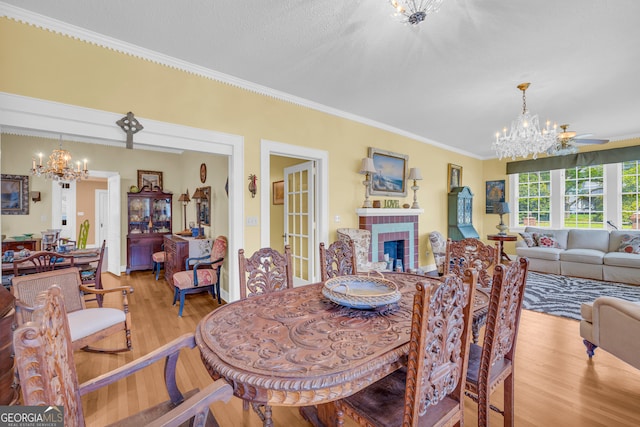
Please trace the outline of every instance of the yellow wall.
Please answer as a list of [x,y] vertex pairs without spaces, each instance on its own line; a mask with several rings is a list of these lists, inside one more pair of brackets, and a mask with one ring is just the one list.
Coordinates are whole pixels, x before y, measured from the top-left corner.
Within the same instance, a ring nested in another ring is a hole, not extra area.
[[[424,179],[419,184],[418,201],[425,211],[420,217],[420,265],[432,263],[432,257],[424,256],[428,246],[428,231],[435,230],[446,232],[447,163],[454,163],[463,167],[463,185],[469,185],[478,198],[483,194],[484,179],[483,162],[392,133],[217,82],[2,18],[0,22],[0,91],[114,112],[133,111],[137,116],[189,126],[243,135],[245,143],[244,167],[248,174],[259,170],[259,146],[260,138],[329,151],[329,217],[341,216],[341,223],[330,222],[330,240],[335,239],[335,229],[339,227],[357,227],[356,209],[361,205],[364,193],[361,176],[357,171],[370,146],[409,155],[409,167],[421,167]],[[246,230],[244,246],[247,251],[257,250],[260,244],[259,233],[254,226]],[[260,216],[259,198],[252,199],[247,191],[245,195],[245,216]],[[474,220],[481,235],[485,232],[480,220],[485,204],[474,202]],[[399,203],[411,203],[412,195],[410,190],[408,196]],[[185,190],[183,186],[171,189],[176,195]],[[198,174],[196,169],[182,172]],[[136,167],[154,170],[146,165]]]

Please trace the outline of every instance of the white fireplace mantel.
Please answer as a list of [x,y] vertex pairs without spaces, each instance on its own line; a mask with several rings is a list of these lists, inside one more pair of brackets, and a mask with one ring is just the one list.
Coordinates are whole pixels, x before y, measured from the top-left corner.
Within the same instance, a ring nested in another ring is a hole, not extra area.
[[409,216],[422,214],[425,211],[422,209],[417,209],[385,208],[360,208],[356,210],[356,214],[361,217],[374,216]]

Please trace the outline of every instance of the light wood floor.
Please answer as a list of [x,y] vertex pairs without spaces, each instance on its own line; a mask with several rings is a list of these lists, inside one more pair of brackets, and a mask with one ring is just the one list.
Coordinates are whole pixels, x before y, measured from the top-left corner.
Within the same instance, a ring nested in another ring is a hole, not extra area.
[[[520,427],[535,426],[640,426],[640,372],[603,351],[597,350],[593,360],[589,361],[579,335],[579,322],[524,310],[522,318],[516,356],[516,425]],[[129,285],[136,289],[130,298],[133,327],[132,337],[134,350],[125,354],[111,355],[76,352],[75,357],[80,382],[112,369],[140,356],[186,332],[193,332],[198,321],[217,305],[208,294],[188,296],[182,319],[177,316],[177,307],[172,307],[172,291],[162,279],[156,282],[151,272],[135,272],[118,278],[108,274],[104,275],[105,286]],[[119,419],[166,399],[162,378],[162,364],[157,364],[129,378],[84,397],[83,402],[87,425],[101,426]],[[179,384],[185,391],[197,387],[201,388],[211,381],[200,360],[198,350],[182,351],[178,369]],[[211,407],[221,427],[261,426],[257,414],[242,411],[241,401],[234,397],[228,404],[218,403]],[[274,407],[273,413],[275,426],[308,426],[298,413],[297,408]],[[477,426],[475,404],[470,400],[466,400],[465,422],[467,426]],[[501,389],[493,395],[493,403],[501,407]],[[493,413],[491,421],[493,425],[502,425],[502,417]],[[116,299],[107,300],[107,304],[118,304]],[[347,426],[355,425],[348,419]]]

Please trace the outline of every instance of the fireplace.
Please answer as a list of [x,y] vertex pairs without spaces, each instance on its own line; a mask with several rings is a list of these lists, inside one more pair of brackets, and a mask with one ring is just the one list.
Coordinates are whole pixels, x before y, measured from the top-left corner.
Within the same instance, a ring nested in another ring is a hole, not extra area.
[[[390,209],[375,208],[371,209],[356,209],[359,216],[359,228],[371,231],[371,249],[370,258],[372,262],[385,261],[385,253],[389,254],[390,258],[396,258],[401,259],[405,271],[419,268],[419,252],[418,215],[424,211],[420,209]],[[396,251],[396,257],[390,255],[392,251]],[[401,248],[400,253],[397,248]]]

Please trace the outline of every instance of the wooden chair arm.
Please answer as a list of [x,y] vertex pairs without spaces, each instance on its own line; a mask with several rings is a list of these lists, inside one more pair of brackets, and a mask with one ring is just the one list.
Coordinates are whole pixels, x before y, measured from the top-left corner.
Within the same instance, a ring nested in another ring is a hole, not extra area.
[[193,268],[194,272],[194,276],[196,274],[195,272],[199,266],[210,266],[221,263],[224,261],[224,257],[220,257],[222,258],[219,258],[214,261],[200,261],[195,264],[194,264]]
[[[80,384],[79,391],[81,396],[106,386],[130,375],[144,368],[161,359],[174,357],[176,362],[181,349],[186,347],[191,348],[195,348],[195,339],[193,333],[187,333],[150,353],[120,367],[90,380]],[[172,384],[168,384],[168,389],[171,385]],[[172,373],[175,374],[175,369]]]
[[23,313],[26,312],[32,313],[36,307],[27,304],[19,299],[15,299],[16,320],[18,325],[24,324],[26,320]]
[[80,285],[79,288],[82,292],[91,294],[102,295],[109,293],[116,292],[122,292],[127,294],[132,292],[131,288],[127,286],[122,286],[113,288],[105,289],[97,289],[88,287],[85,285]]
[[205,425],[205,420],[209,413],[209,407],[213,402],[223,400],[226,404],[233,395],[233,388],[223,379],[219,379],[189,398],[177,407],[159,418],[145,425],[148,426],[174,426],[179,425],[192,418],[197,421],[201,415],[203,418],[202,425]]
[[205,256],[197,257],[191,257],[186,259],[185,262],[185,270],[188,271],[190,270],[190,262],[192,261],[196,261],[205,260],[211,257],[209,256],[211,255],[203,255]]

